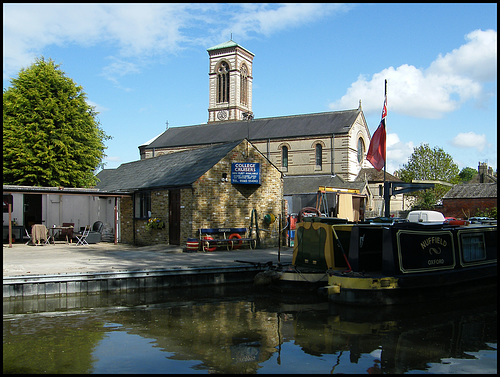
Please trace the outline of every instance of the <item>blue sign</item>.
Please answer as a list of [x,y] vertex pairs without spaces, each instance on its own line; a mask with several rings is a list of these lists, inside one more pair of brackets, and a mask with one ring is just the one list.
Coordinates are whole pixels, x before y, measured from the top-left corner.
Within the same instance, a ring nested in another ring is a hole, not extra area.
[[260,163],[252,163],[243,162],[239,163],[232,163],[231,170],[231,184],[260,184]]

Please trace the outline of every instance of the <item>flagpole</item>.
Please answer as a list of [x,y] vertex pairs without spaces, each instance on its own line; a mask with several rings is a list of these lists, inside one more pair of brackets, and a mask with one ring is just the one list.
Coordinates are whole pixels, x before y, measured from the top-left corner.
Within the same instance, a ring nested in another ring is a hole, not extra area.
[[[389,193],[390,187],[389,183],[386,180],[386,165],[387,159],[386,148],[386,144],[385,142],[384,149],[385,147],[384,154],[385,157],[384,162],[384,201],[385,213],[385,217],[388,218],[390,217],[390,197]],[[387,98],[387,79],[385,79],[385,101]],[[385,120],[385,130],[387,134],[387,120]]]

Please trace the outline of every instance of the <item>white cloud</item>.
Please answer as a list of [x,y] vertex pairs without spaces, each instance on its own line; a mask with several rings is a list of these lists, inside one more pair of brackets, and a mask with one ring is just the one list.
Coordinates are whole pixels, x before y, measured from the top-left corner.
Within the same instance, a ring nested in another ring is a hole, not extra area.
[[473,132],[467,132],[465,133],[460,133],[452,139],[451,144],[454,146],[462,148],[472,148],[476,149],[481,153],[488,144],[487,139],[485,134],[477,134]]
[[426,70],[417,68],[412,65],[405,64],[396,68],[390,67],[369,77],[362,75],[349,87],[346,94],[337,101],[329,105],[331,109],[339,109],[352,108],[361,98],[364,113],[380,112],[383,102],[384,79],[388,80],[388,113],[394,112],[420,118],[441,118],[443,114],[457,110],[462,103],[472,98],[478,98],[482,93],[482,82],[496,82],[497,52],[496,39],[496,31],[490,30],[485,31],[477,30],[467,34],[468,43],[443,56],[439,56]]
[[387,167],[387,171],[392,174],[396,170],[401,168],[404,164],[408,162],[408,158],[410,157],[414,150],[414,146],[413,142],[404,143],[400,141],[399,136],[395,133],[387,133],[386,140]]
[[120,57],[134,57],[140,59],[153,54],[177,51],[184,39],[180,31],[186,21],[185,10],[190,4],[4,4],[3,27],[4,79],[15,73],[22,67],[26,67],[33,63],[34,57],[41,54],[45,47],[52,45],[63,46],[74,43],[87,47],[99,44],[113,43],[117,46]]
[[[350,10],[354,5],[330,4],[254,4],[250,3],[238,4],[194,4],[186,3],[174,4],[170,3],[142,4],[108,4],[89,3],[85,4],[3,4],[4,80],[17,73],[21,67],[26,67],[33,63],[35,57],[40,55],[45,48],[52,45],[62,46],[76,44],[87,47],[94,46],[111,46],[110,55],[115,61],[127,59],[141,66],[150,56],[178,52],[191,43],[206,45],[207,41],[212,38],[220,44],[220,34],[229,39],[230,33],[234,33],[240,41],[255,33],[267,35],[290,27],[294,27],[330,14]],[[197,38],[190,38],[183,32],[197,28],[203,30],[207,37]],[[106,73],[111,80],[116,80],[116,72],[112,65],[106,68]],[[128,69],[128,73],[136,71]]]
[[446,74],[450,72],[482,82],[486,82],[495,81],[497,77],[497,32],[493,30],[475,30],[464,37],[470,42],[457,49],[454,49],[451,53],[447,53],[444,57],[440,55],[429,67],[428,71],[439,75]]
[[232,12],[231,20],[228,26],[222,31],[226,36],[231,32],[238,36],[238,40],[247,38],[254,33],[268,35],[289,28],[298,26],[311,21],[316,21],[320,18],[336,12],[344,12],[349,10],[355,5],[345,4],[302,3],[275,4],[277,3],[249,3],[243,5],[238,12]]

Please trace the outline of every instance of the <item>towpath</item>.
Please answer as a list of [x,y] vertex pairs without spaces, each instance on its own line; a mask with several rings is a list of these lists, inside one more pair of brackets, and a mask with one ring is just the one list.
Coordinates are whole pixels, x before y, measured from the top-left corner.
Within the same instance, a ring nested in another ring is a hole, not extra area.
[[293,248],[282,247],[279,251],[278,247],[252,250],[246,248],[233,251],[197,252],[182,252],[181,246],[159,245],[139,247],[124,244],[102,243],[80,246],[73,244],[59,243],[41,246],[30,246],[22,244],[13,244],[10,249],[7,243],[3,245],[3,277],[22,276],[68,274],[94,272],[111,272],[162,269],[196,268],[207,267],[225,267],[246,264],[238,261],[244,261],[264,264],[270,261],[276,264],[279,260],[283,264],[291,264]]

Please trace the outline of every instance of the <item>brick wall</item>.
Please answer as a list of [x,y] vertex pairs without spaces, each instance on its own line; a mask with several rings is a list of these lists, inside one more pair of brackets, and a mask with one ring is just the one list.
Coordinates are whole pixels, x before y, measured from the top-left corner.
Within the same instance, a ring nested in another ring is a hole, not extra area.
[[443,214],[446,216],[454,217],[463,219],[474,216],[478,210],[491,209],[497,207],[497,198],[478,198],[472,199],[464,198],[458,199],[443,199]]
[[[251,144],[245,140],[204,174],[189,188],[180,189],[180,237],[181,247],[186,244],[187,238],[197,237],[199,228],[224,228],[228,227],[249,228],[252,208],[257,211],[259,229],[265,229],[259,232],[262,246],[277,246],[278,230],[277,222],[267,226],[262,219],[268,213],[272,213],[277,217],[282,211],[283,185],[280,171],[273,165]],[[127,243],[134,243],[134,228],[135,230],[135,245],[147,245],[163,243],[169,243],[168,225],[169,203],[168,190],[151,191],[151,217],[160,217],[166,224],[165,229],[147,229],[145,220],[133,219],[132,198],[122,198],[121,203],[120,219],[121,223],[121,241]],[[231,185],[231,162],[255,162],[260,163],[260,169],[261,185]],[[224,173],[228,181],[221,181]]]
[[[185,227],[187,233],[181,233],[181,241],[188,237],[195,237],[199,228],[245,227],[249,228],[252,209],[257,211],[259,229],[265,229],[259,233],[262,245],[267,246],[277,242],[277,224],[267,225],[262,220],[267,213],[273,213],[276,217],[282,212],[283,185],[280,171],[274,166],[255,148],[245,140],[194,183],[191,198],[192,203],[184,202],[181,194],[181,204],[187,206],[192,204],[192,222]],[[231,162],[255,162],[260,163],[261,185],[231,185]],[[224,173],[229,182],[221,181]]]

